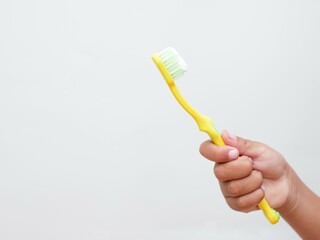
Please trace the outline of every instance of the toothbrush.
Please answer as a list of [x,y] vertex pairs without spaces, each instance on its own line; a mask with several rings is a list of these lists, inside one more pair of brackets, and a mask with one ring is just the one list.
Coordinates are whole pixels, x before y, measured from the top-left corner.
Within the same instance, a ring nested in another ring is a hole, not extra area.
[[[166,81],[172,93],[181,106],[191,115],[196,122],[198,126],[200,131],[206,132],[210,137],[213,143],[219,146],[226,146],[221,136],[216,129],[210,118],[206,116],[199,112],[190,105],[182,95],[176,85],[175,80],[182,76],[187,70],[187,66],[185,62],[175,49],[169,47],[158,53],[152,54],[152,59],[158,68],[161,73],[163,77]],[[258,204],[258,205],[270,223],[274,224],[279,221],[280,215],[278,212],[271,208],[265,198]]]

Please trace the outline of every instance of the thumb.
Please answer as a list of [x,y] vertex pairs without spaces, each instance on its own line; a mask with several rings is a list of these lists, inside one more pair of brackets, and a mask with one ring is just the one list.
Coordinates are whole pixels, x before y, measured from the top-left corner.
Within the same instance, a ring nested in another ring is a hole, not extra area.
[[257,157],[261,152],[263,145],[263,144],[253,141],[243,138],[236,136],[226,130],[223,130],[221,135],[226,145],[234,147],[238,149],[240,155],[244,155],[250,157]]

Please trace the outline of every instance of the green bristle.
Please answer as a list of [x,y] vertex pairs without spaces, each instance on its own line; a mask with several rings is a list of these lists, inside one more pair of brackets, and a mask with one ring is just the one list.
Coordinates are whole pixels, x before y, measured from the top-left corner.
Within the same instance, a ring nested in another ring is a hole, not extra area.
[[168,47],[170,48],[167,48],[158,54],[161,60],[170,74],[173,79],[175,80],[183,75],[187,70],[187,66],[185,62],[177,52],[175,49]]

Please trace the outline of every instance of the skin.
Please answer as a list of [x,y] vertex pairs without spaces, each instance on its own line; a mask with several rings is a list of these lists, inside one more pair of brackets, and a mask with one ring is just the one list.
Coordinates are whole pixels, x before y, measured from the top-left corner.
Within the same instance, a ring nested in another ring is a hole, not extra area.
[[282,155],[267,145],[235,136],[223,130],[222,137],[227,146],[218,147],[209,140],[200,145],[200,153],[209,160],[215,162],[214,173],[219,182],[222,193],[228,205],[234,210],[244,212],[250,212],[258,209],[257,204],[265,197],[271,206],[276,209],[292,228],[304,239],[320,239],[320,198],[309,189],[300,179]]

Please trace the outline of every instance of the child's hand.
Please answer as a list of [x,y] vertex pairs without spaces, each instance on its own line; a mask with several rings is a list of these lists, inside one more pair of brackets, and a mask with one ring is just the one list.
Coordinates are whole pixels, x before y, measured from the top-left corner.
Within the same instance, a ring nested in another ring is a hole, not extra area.
[[291,185],[288,179],[290,174],[290,167],[281,155],[276,151],[266,145],[234,136],[226,131],[222,131],[222,138],[227,146],[218,147],[210,141],[204,142],[200,147],[200,153],[206,158],[215,162],[214,172],[220,184],[221,190],[228,204],[232,209],[244,212],[249,212],[258,209],[257,204],[265,197],[272,208],[280,208],[287,204],[290,196],[291,189]]
[[257,206],[264,196],[271,206],[278,211],[281,215],[303,239],[320,239],[320,235],[319,231],[320,225],[320,198],[314,193],[302,182],[289,165],[279,153],[268,146],[264,144],[236,137],[224,130],[222,137],[227,146],[218,147],[210,141],[205,142],[201,145],[200,150],[201,154],[208,159],[216,162],[214,172],[219,181],[222,192],[229,206],[236,211],[249,212],[258,209]]

